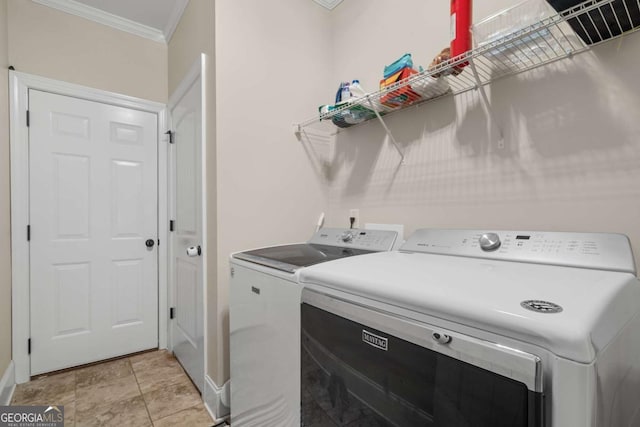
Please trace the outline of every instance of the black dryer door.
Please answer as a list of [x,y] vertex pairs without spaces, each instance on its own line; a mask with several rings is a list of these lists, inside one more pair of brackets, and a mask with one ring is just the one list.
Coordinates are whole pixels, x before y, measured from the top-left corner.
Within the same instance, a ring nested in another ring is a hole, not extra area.
[[331,427],[338,426],[359,427],[370,426],[423,427],[428,426],[449,427],[538,427],[542,425],[542,394],[531,390],[521,382],[421,346],[359,322],[342,317],[307,303],[301,305],[302,314],[301,353],[301,397],[302,425],[306,427]]

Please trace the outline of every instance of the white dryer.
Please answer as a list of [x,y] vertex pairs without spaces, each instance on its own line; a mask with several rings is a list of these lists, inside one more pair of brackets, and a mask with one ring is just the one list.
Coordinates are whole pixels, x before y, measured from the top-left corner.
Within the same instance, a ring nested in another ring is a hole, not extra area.
[[351,426],[532,427],[640,427],[640,288],[628,239],[623,235],[543,232],[511,232],[485,233],[469,230],[420,230],[413,234],[399,252],[374,254],[312,267],[301,272],[300,279],[305,288],[302,295],[301,384],[302,423],[306,427]]
[[395,231],[322,228],[308,242],[270,247],[236,253],[231,256],[230,309],[230,320],[231,422],[234,427],[283,427],[300,425],[299,403],[300,399],[299,375],[300,367],[300,308],[301,288],[297,282],[299,272],[305,267],[358,255],[391,250],[398,236]]

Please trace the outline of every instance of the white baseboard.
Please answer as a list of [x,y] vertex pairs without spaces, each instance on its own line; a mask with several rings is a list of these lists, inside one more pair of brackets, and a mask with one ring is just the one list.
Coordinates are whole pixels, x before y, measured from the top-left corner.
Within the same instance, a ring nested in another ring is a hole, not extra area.
[[4,406],[9,405],[13,396],[15,389],[15,368],[12,360],[0,380],[0,406]]
[[218,387],[212,379],[207,375],[205,375],[204,395],[203,395],[205,406],[215,420],[220,421],[230,413],[229,403],[230,399],[229,392],[229,387],[230,383],[228,380],[222,387]]

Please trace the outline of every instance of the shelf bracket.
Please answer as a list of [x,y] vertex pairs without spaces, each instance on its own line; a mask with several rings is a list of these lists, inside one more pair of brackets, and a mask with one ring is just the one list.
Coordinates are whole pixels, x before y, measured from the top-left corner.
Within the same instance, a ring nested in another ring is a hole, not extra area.
[[475,63],[473,58],[470,57],[468,60],[473,74],[476,81],[475,89],[480,93],[482,101],[488,116],[489,120],[491,124],[498,132],[498,148],[503,149],[505,145],[503,130],[495,118],[492,107],[485,90],[485,85],[483,85]]
[[374,105],[369,94],[367,94],[366,97],[371,109],[376,115],[391,141],[401,158],[400,164],[405,164],[405,158],[404,154],[396,140],[388,127],[380,114],[374,106]]

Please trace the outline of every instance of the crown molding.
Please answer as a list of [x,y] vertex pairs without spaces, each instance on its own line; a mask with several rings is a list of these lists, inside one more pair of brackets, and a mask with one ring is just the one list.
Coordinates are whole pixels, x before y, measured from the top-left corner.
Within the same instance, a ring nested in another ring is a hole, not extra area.
[[[161,43],[167,43],[165,35],[162,31],[116,15],[101,10],[78,2],[74,0],[32,0],[33,2],[90,20],[123,31]],[[172,19],[174,18],[172,13]]]
[[342,2],[344,0],[313,0],[317,3],[326,8],[330,10],[332,10]]
[[166,43],[169,43],[181,19],[184,12],[188,5],[190,0],[176,0],[174,7],[167,23],[164,29],[164,36]]

